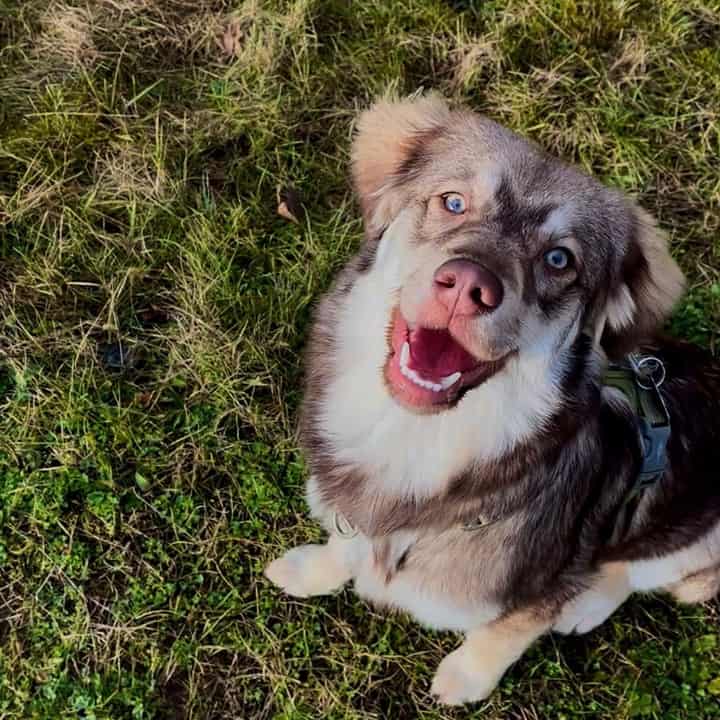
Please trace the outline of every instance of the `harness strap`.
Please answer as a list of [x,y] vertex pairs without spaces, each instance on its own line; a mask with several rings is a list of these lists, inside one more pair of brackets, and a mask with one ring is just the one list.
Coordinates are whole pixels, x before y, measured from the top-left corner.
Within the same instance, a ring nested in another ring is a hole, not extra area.
[[660,388],[665,378],[665,369],[661,361],[653,356],[643,356],[629,355],[627,364],[612,364],[607,370],[603,379],[604,386],[617,388],[625,395],[634,413],[640,439],[640,445],[643,456],[641,468],[635,484],[625,501],[627,503],[645,489],[653,485],[662,478],[668,466],[667,447],[671,430],[670,418]]

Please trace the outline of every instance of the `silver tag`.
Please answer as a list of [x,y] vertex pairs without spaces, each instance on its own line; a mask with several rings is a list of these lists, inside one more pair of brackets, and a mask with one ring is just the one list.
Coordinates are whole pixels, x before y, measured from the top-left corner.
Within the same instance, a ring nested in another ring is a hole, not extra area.
[[334,512],[332,521],[334,529],[338,536],[347,539],[357,536],[358,531],[340,512]]

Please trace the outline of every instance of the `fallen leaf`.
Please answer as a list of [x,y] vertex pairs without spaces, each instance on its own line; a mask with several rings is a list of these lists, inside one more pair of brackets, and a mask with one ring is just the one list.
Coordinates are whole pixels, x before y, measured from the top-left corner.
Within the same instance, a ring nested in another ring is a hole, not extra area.
[[242,23],[237,19],[231,19],[221,36],[218,38],[217,43],[225,55],[229,58],[234,58],[239,56],[242,50],[244,34]]
[[283,218],[295,223],[299,223],[299,217],[303,212],[302,204],[299,192],[291,186],[286,186],[278,189],[278,200],[277,213]]

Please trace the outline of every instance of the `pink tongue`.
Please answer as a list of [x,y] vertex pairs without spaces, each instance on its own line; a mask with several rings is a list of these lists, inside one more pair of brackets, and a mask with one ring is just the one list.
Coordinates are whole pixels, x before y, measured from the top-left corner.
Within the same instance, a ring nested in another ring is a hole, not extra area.
[[460,345],[453,338],[447,330],[434,330],[420,327],[411,331],[409,339],[410,349],[410,360],[408,366],[427,377],[445,377],[457,371],[464,372],[476,366],[479,362]]

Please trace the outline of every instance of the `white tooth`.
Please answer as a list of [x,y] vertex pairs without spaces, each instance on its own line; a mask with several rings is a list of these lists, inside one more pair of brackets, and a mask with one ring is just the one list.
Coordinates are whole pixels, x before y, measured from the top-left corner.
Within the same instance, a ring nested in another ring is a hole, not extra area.
[[417,385],[424,388],[425,386],[425,381],[413,370],[407,367],[407,377],[413,381]]
[[401,350],[400,363],[401,368],[406,367],[409,360],[410,354],[410,350],[409,343],[405,342],[403,345]]
[[457,382],[461,376],[461,372],[458,371],[440,380],[440,384],[443,389],[447,389]]
[[418,373],[404,364],[405,362],[404,357],[406,353],[409,354],[409,347],[406,342],[401,352],[400,367],[401,373],[415,384],[425,389],[436,392],[440,392],[444,388],[442,384],[434,383],[428,380],[421,378]]

